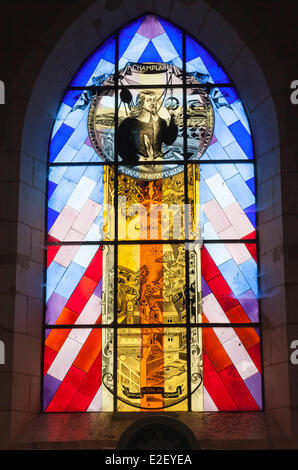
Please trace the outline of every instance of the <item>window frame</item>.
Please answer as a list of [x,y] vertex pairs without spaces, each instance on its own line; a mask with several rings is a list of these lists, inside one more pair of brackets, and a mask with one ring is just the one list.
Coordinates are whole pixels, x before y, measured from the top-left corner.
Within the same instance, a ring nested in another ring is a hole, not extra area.
[[[189,250],[185,249],[186,295],[186,323],[175,324],[171,323],[122,325],[118,323],[117,306],[118,282],[118,269],[114,269],[114,321],[110,324],[74,324],[50,325],[46,323],[46,309],[44,305],[44,319],[43,330],[59,328],[63,329],[104,328],[113,329],[114,333],[113,349],[114,359],[114,412],[117,412],[117,402],[119,398],[117,394],[117,334],[119,328],[186,328],[187,342],[187,382],[188,390],[191,390],[191,356],[190,352],[191,328],[258,328],[260,336],[262,399],[262,412],[264,408],[264,385],[262,339],[261,305],[258,299],[259,322],[245,323],[194,323],[190,321],[189,272]],[[47,228],[45,230],[45,246],[81,245],[114,246],[114,267],[118,265],[118,246],[132,243],[137,245],[163,244],[184,244],[200,242],[200,240],[187,238],[176,240],[142,240],[130,241],[118,239],[118,166],[123,165],[121,162],[111,161],[75,163],[71,162],[57,163],[49,161],[50,149],[50,141],[49,141],[47,165],[47,184],[46,193],[48,195],[49,167],[66,166],[105,166],[114,168],[114,215],[114,225],[115,229],[114,240],[93,242],[49,242]],[[184,115],[183,124],[184,136],[187,127],[186,108],[186,102],[187,90],[196,87],[205,89],[208,94],[212,88],[232,88],[237,89],[232,81],[225,83],[209,83],[197,85],[187,83],[186,60],[186,35],[190,37],[195,41],[200,44],[198,40],[182,28],[171,21],[182,33],[183,69],[183,84],[172,88],[181,88],[183,92],[183,111]],[[117,139],[119,100],[119,91],[128,87],[119,85],[118,77],[119,73],[118,62],[119,44],[119,34],[126,25],[122,25],[117,31],[102,42],[103,45],[110,37],[115,37],[115,83],[114,87],[96,86],[74,86],[68,85],[65,92],[74,90],[83,91],[88,89],[96,92],[99,89],[112,88],[115,92],[115,130],[114,141],[115,155],[117,155]],[[204,160],[203,156],[197,160],[185,158],[179,163],[183,164],[185,204],[187,204],[189,191],[188,170],[188,165],[215,164],[240,164],[253,165],[255,179],[257,175],[257,169],[255,157],[251,159],[233,159],[228,160],[222,159]],[[258,289],[260,288],[258,225],[258,213],[256,210],[256,239],[208,239],[205,243],[218,243],[223,245],[227,243],[256,244],[257,249]],[[151,85],[131,85],[129,89],[161,89],[163,85]],[[191,396],[193,392],[188,392],[187,398],[188,406],[188,412],[192,411],[191,406]],[[183,143],[184,156],[187,155],[187,138],[183,137]],[[168,164],[177,165],[177,161],[166,160],[156,164]],[[48,201],[46,197],[46,208],[45,227],[47,227],[47,215]],[[44,269],[44,295],[46,288],[46,269]],[[255,192],[256,206],[258,203],[258,191]],[[254,156],[254,146],[253,135],[251,135]],[[158,412],[162,410],[152,408],[151,411]],[[153,162],[142,162],[142,165],[151,164]],[[171,411],[171,407],[163,407],[167,411]],[[75,77],[82,64],[73,76]],[[161,14],[155,16],[162,18]],[[187,220],[184,225],[188,227]],[[42,387],[42,399],[43,397],[43,385]],[[239,413],[245,412],[239,409]],[[147,15],[142,14],[139,18]],[[207,47],[203,46],[208,53]],[[220,64],[221,68],[225,68]],[[248,112],[246,116],[248,120]]]

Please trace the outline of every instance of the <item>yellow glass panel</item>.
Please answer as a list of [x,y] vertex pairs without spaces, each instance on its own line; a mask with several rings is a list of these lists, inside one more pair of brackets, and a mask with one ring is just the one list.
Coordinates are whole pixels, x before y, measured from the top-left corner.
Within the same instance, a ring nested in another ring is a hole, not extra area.
[[190,316],[190,321],[198,323],[202,321],[202,310],[201,305],[202,301],[201,296],[201,257],[200,250],[203,242],[200,228],[200,208],[199,185],[199,165],[193,164],[188,166],[187,170],[188,172],[188,199],[190,210],[189,239],[195,241],[189,243],[188,247],[189,259],[189,276]]
[[191,240],[201,241],[200,222],[200,205],[199,182],[199,165],[192,164],[187,166],[188,178],[188,205],[189,203],[188,214],[189,218],[187,238]]
[[130,411],[142,409],[150,411],[166,409],[187,411],[187,372],[186,349],[186,328],[156,328],[119,328],[118,333],[118,363],[117,388],[118,402],[117,407],[118,411]]
[[102,301],[101,305],[102,319],[102,324],[109,324],[113,322],[114,318],[114,279],[114,246],[107,245],[103,245],[101,248],[103,252],[102,275],[102,293],[101,297]]
[[150,181],[142,180],[125,175],[120,175],[118,188],[119,202],[118,220],[119,240],[171,240],[175,239],[177,240],[185,238],[184,223],[184,175],[183,172],[168,178],[158,179]]
[[186,319],[185,288],[185,249],[183,244],[152,244],[140,245],[135,244],[131,245],[118,245],[118,323],[123,324],[156,324],[160,323],[173,324],[185,323]]
[[114,240],[115,234],[115,229],[114,194],[114,186],[115,172],[113,166],[104,166],[103,185],[103,235],[102,237],[104,241],[110,241]]

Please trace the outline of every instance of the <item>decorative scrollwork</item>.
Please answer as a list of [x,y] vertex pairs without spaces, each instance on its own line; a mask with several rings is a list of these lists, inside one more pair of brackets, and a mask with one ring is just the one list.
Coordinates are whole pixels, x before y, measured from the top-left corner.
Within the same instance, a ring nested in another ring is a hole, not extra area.
[[112,335],[113,334],[109,333],[108,332],[107,339],[106,343],[103,349],[103,355],[108,358],[112,357],[113,353],[112,342],[113,344]]
[[104,385],[108,391],[120,401],[132,407],[140,409],[149,410],[161,410],[172,407],[183,402],[184,400],[188,399],[188,397],[192,395],[198,390],[202,383],[203,379],[202,374],[198,372],[193,373],[191,377],[191,382],[196,382],[200,377],[200,383],[192,391],[173,403],[160,407],[156,407],[152,408],[146,407],[139,404],[129,402],[129,401],[124,399],[116,393],[114,389],[109,386],[108,382],[114,383],[114,377],[112,373],[108,372],[103,375],[102,380]]
[[200,348],[199,348],[198,344],[194,344],[193,346],[192,344],[191,350],[191,354],[197,356],[199,356],[200,352]]
[[[192,383],[196,383],[199,379],[200,381],[200,382],[198,386],[195,390],[197,390],[197,389],[201,384],[203,379],[202,374],[201,372],[194,372],[191,376],[191,381]],[[191,392],[194,393],[194,392],[195,391]]]
[[106,384],[105,383],[105,379],[108,382],[112,382],[114,381],[113,374],[109,372],[108,372],[104,374],[102,378],[104,385],[108,388]]

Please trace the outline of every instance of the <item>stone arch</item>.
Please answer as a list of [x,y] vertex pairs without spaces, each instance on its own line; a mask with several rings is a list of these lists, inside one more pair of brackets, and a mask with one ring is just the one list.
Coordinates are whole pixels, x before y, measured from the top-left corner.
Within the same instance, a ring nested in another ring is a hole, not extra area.
[[[148,11],[164,16],[191,34],[216,57],[226,70],[237,88],[248,115],[254,139],[258,170],[258,200],[265,208],[265,215],[259,216],[260,256],[263,292],[269,295],[262,300],[262,312],[265,341],[263,345],[265,392],[265,408],[278,421],[285,432],[290,433],[289,416],[289,389],[285,390],[283,405],[268,393],[269,387],[278,381],[280,372],[274,366],[266,365],[266,358],[269,349],[267,327],[272,345],[276,340],[273,334],[280,335],[280,331],[271,330],[270,317],[273,300],[279,304],[279,311],[275,310],[277,316],[285,316],[284,277],[282,246],[281,196],[278,188],[280,184],[279,173],[280,169],[279,130],[277,115],[271,91],[261,69],[249,48],[223,17],[208,5],[207,1],[191,1],[167,0],[162,2],[144,1],[142,5],[139,1],[103,2],[98,0],[85,9],[65,31],[49,54],[43,52],[41,61],[45,59],[31,93],[31,86],[27,92],[27,98],[21,103],[26,112],[22,130],[20,169],[18,195],[18,223],[16,280],[15,323],[20,315],[20,302],[28,302],[28,312],[32,317],[28,336],[14,334],[14,357],[12,367],[14,371],[28,374],[34,384],[35,408],[28,413],[11,417],[12,434],[16,439],[20,422],[25,426],[39,408],[38,399],[41,347],[42,290],[43,262],[43,239],[47,148],[54,118],[65,89],[74,73],[89,54],[118,27],[132,20],[137,16]],[[197,418],[198,428],[194,422],[194,417],[180,416],[181,421],[187,422],[199,438],[208,432],[208,419],[203,417]],[[270,228],[266,222],[267,204],[272,205],[272,200],[277,210]],[[257,416],[256,422],[260,439],[267,439],[263,417]],[[96,433],[95,419],[89,416],[79,418],[90,423],[90,440]],[[239,417],[226,424],[226,436],[231,431]],[[53,417],[39,416],[39,422],[51,421]],[[80,433],[75,437],[72,430],[66,439],[78,440]],[[287,383],[288,371],[284,366],[282,372]],[[66,418],[56,417],[57,423],[63,423]],[[125,422],[118,426],[118,438]],[[278,276],[272,274],[273,264]],[[286,334],[282,339],[284,345],[287,341]],[[67,422],[73,422],[73,417],[68,417]],[[108,427],[108,418],[102,417]],[[134,419],[128,418],[126,425]],[[219,416],[211,418],[222,420]],[[248,433],[244,439],[251,438]],[[276,233],[271,237],[272,229]],[[13,388],[19,385],[13,382]],[[37,439],[37,430],[33,439]],[[251,415],[248,420],[254,420]]]

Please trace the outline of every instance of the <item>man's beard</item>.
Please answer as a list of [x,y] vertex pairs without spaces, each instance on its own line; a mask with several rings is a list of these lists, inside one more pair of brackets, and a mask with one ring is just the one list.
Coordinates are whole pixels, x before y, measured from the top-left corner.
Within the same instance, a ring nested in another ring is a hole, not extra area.
[[153,115],[156,115],[157,113],[157,109],[155,107],[152,107],[148,108],[144,108],[145,110]]

